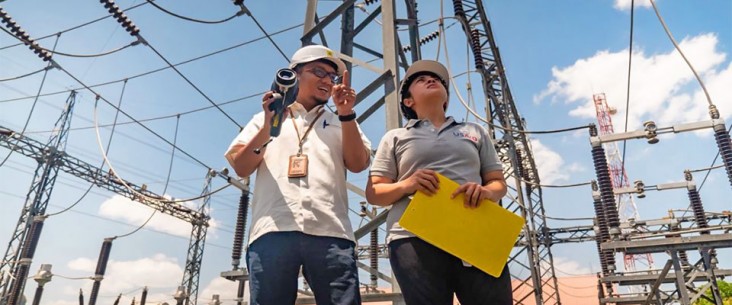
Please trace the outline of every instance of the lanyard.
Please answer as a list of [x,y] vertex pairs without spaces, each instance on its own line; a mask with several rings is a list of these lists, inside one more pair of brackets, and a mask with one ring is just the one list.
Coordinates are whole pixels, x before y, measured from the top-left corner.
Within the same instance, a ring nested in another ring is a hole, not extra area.
[[307,136],[312,129],[316,122],[324,112],[325,110],[321,108],[317,115],[310,124],[304,134],[303,134],[301,138],[294,116],[290,110],[290,114],[291,120],[295,129],[296,130],[299,142],[298,145],[299,145],[299,149],[297,154],[299,157],[302,153],[302,148],[305,140]]

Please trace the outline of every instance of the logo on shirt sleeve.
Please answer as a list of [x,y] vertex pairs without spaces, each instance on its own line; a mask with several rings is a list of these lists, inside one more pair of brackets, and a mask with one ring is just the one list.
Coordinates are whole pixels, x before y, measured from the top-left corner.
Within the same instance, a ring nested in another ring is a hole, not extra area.
[[327,128],[326,127],[330,125],[330,124],[326,122],[328,121],[324,119],[323,122],[323,129]]

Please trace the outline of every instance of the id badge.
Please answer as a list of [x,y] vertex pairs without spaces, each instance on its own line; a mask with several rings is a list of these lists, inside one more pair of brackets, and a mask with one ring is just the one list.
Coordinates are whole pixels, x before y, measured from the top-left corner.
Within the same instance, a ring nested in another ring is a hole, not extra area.
[[303,155],[292,155],[289,157],[288,178],[299,178],[307,176],[308,172],[308,160],[307,155],[301,154]]

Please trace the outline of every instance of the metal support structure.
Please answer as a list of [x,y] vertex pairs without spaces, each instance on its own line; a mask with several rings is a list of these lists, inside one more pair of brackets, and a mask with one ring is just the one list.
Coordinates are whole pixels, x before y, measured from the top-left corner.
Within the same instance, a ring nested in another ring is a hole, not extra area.
[[[719,292],[713,288],[716,283],[716,278],[725,272],[715,273],[708,251],[712,248],[732,248],[732,233],[710,234],[696,236],[683,236],[660,239],[642,239],[626,241],[611,241],[603,244],[601,248],[633,254],[638,253],[668,253],[671,257],[673,263],[676,281],[676,289],[678,293],[678,302],[681,304],[689,304],[704,293],[705,289],[698,291],[694,297],[690,296],[684,269],[681,265],[681,260],[678,254],[681,251],[685,251],[701,249],[703,258],[703,270],[698,271],[704,273],[706,278],[710,284],[704,287],[712,287],[712,294],[715,299],[720,300]],[[693,230],[692,233],[699,233],[699,230]],[[724,230],[729,230],[728,226]]]
[[[152,192],[143,187],[129,181],[121,181],[114,176],[86,162],[65,153],[58,152],[63,157],[56,164],[59,170],[80,178],[99,187],[115,193],[127,198],[141,203],[160,212],[191,223],[203,217],[198,211],[189,208],[181,204],[172,202],[166,202],[167,198]],[[44,158],[46,149],[44,144],[32,139],[17,133],[10,129],[0,125],[0,147],[4,147],[35,159]],[[128,185],[132,190],[128,189],[122,182]],[[145,196],[136,195],[138,192]]]
[[687,288],[684,280],[683,273],[683,269],[681,268],[680,261],[678,257],[678,252],[673,250],[668,252],[671,257],[674,269],[674,272],[676,276],[676,285],[679,295],[680,300],[682,305],[690,305],[689,297]]
[[203,217],[192,223],[192,229],[189,242],[188,253],[182,282],[181,284],[185,289],[186,294],[185,305],[193,304],[197,304],[199,283],[200,271],[202,263],[209,218],[207,211],[210,204],[211,181],[216,175],[216,171],[210,170],[205,177],[205,183],[201,195],[203,196],[202,201],[197,213]]
[[[27,278],[27,271],[30,266],[41,231],[42,225],[35,229],[36,234],[30,234],[34,223],[41,217],[45,219],[45,213],[58,172],[63,171],[105,189],[132,200],[137,201],[158,211],[195,225],[203,220],[208,221],[208,215],[174,202],[168,202],[166,198],[128,181],[123,181],[95,166],[69,155],[64,150],[70,124],[70,114],[73,109],[76,94],[73,90],[67,101],[67,105],[56,124],[55,132],[46,144],[34,140],[0,125],[0,146],[37,160],[39,164],[25,204],[22,210],[20,218],[0,266],[1,274],[8,274],[2,278],[0,284],[0,304],[9,305],[16,305],[24,289],[25,280],[16,280]],[[205,239],[205,231],[195,239]],[[20,278],[18,272],[26,273]]]
[[[511,268],[527,268],[530,276],[520,279],[520,284],[514,285],[514,291],[520,291],[521,287],[528,286],[526,295],[514,295],[515,304],[533,303],[538,304],[561,304],[553,262],[550,240],[546,233],[547,228],[541,187],[536,165],[529,141],[524,133],[525,127],[511,94],[503,65],[484,6],[482,1],[453,0],[454,12],[456,18],[461,24],[467,40],[470,44],[474,58],[476,70],[481,74],[489,123],[488,129],[497,141],[498,153],[504,164],[504,171],[509,183],[509,195],[503,201],[504,207],[523,216],[526,220],[526,225],[520,237],[519,246],[509,260],[515,262],[520,262],[519,256],[526,255],[526,264],[518,263]],[[526,274],[521,270],[511,270],[515,274]]]
[[[58,173],[60,164],[64,164],[64,158],[72,112],[76,101],[76,92],[72,91],[66,101],[64,110],[54,126],[57,131],[50,136],[46,144],[39,144],[36,148],[36,152],[33,156],[38,163],[30,189],[26,197],[26,201],[13,234],[9,242],[8,247],[0,264],[0,271],[8,275],[0,280],[0,303],[4,302],[8,305],[16,305],[24,289],[28,272],[42,228],[42,220],[40,227],[36,228],[34,234],[30,234],[33,226],[36,225],[36,218],[44,215],[49,202]],[[25,146],[22,139],[6,137],[8,135],[0,135],[0,146],[4,146],[16,151]]]
[[398,93],[396,89],[399,81],[399,70],[398,57],[399,51],[398,47],[399,43],[398,37],[396,33],[397,24],[396,23],[396,12],[394,0],[385,0],[381,2],[381,9],[383,33],[382,39],[384,70],[391,71],[392,78],[384,82],[384,95],[386,115],[386,131],[403,126],[402,125],[399,108]]

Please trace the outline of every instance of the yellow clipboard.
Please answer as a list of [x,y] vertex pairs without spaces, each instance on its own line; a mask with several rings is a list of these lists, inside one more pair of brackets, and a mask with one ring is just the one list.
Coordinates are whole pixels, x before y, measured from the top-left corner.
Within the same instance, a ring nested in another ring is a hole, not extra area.
[[495,277],[499,277],[520,232],[525,222],[523,218],[511,212],[489,200],[485,200],[475,209],[465,208],[463,202],[464,193],[451,200],[450,195],[459,187],[458,183],[438,173],[439,187],[437,194],[429,196],[419,191],[414,195],[399,222],[401,226],[429,243],[453,255]]

